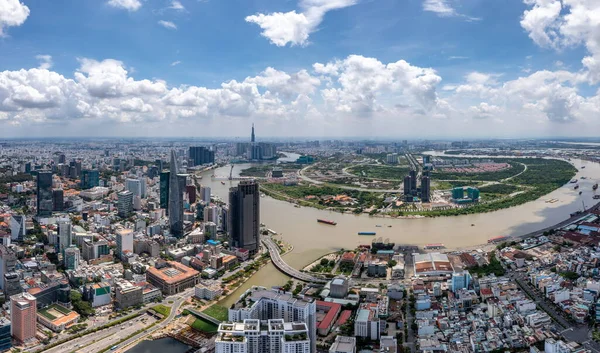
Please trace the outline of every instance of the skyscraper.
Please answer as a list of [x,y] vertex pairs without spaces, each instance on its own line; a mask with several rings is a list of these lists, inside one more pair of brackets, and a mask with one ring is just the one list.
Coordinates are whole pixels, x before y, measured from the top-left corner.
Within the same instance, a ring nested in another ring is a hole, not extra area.
[[129,215],[133,210],[133,193],[129,191],[123,191],[119,193],[118,194],[118,212],[119,216],[124,218],[129,216]]
[[411,179],[410,182],[411,189],[411,193],[415,193],[417,189],[417,179],[416,172],[413,168],[409,173]]
[[116,236],[117,256],[121,259],[124,252],[133,252],[133,229],[121,229],[116,232]]
[[11,334],[18,342],[25,342],[35,338],[37,329],[37,315],[36,298],[29,293],[25,292],[25,293],[15,295],[10,298],[11,312]]
[[171,152],[170,168],[169,187],[168,212],[169,216],[170,232],[172,236],[179,237],[183,237],[183,185],[181,183],[181,178],[178,172],[177,158],[174,149]]
[[22,215],[12,215],[10,220],[11,232],[11,240],[18,241],[23,241],[26,234],[26,216]]
[[424,202],[429,202],[430,200],[430,178],[427,176],[423,176],[421,179],[421,201]]
[[84,189],[88,189],[99,186],[99,171],[97,170],[82,170],[81,175],[81,189],[86,190]]
[[65,269],[70,270],[77,270],[79,266],[81,259],[81,254],[79,248],[73,245],[65,249],[64,256],[64,263]]
[[53,210],[55,211],[59,211],[59,212],[64,210],[64,191],[61,189],[54,189],[52,193],[53,197]]
[[126,181],[126,188],[127,190],[132,192],[134,196],[142,197],[142,188],[141,181],[138,179],[128,178]]
[[160,195],[160,208],[166,209],[168,215],[169,188],[170,172],[168,171],[164,171],[160,173],[160,189],[159,187]]
[[53,207],[52,186],[52,173],[48,171],[40,171],[37,176],[37,215],[42,217],[51,216]]
[[189,158],[192,162],[192,166],[196,166],[204,164],[209,164],[214,163],[215,152],[204,146],[193,146],[189,148]]
[[251,140],[251,143],[255,143],[255,135],[254,124],[252,124]]
[[230,188],[229,197],[229,220],[230,224],[228,228],[230,233],[233,247],[248,249],[251,256],[257,253],[259,246],[260,205],[259,184],[254,181],[241,181],[237,187]]
[[70,247],[73,243],[72,238],[72,225],[70,221],[59,221],[58,224],[58,249],[60,253],[64,255],[66,249]]
[[408,175],[404,177],[404,181],[403,184],[404,194],[405,198],[411,195],[411,179],[410,175]]

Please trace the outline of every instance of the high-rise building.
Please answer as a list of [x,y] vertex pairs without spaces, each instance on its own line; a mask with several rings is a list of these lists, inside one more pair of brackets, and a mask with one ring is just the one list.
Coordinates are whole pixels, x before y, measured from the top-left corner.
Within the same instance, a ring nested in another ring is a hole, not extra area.
[[164,171],[160,173],[159,191],[160,197],[160,207],[167,210],[168,214],[169,187],[170,175],[170,171]]
[[259,184],[254,181],[241,181],[237,187],[230,188],[229,197],[229,223],[228,227],[233,247],[242,248],[249,250],[251,256],[257,253],[260,243],[259,237],[260,215],[260,201]]
[[77,270],[81,261],[81,256],[79,248],[73,245],[65,249],[64,254],[64,263],[65,269],[70,270]]
[[429,202],[430,200],[430,178],[427,176],[423,176],[421,179],[421,201],[424,202]]
[[58,225],[58,249],[60,253],[64,255],[66,249],[73,245],[72,226],[71,221],[59,221],[57,225]]
[[[408,175],[404,177],[403,186],[404,194],[405,198],[407,198],[412,194],[411,191],[411,179],[410,175]],[[408,202],[408,199],[407,200]]]
[[117,256],[122,259],[122,254],[127,251],[129,252],[133,252],[133,229],[119,229],[116,233],[116,246]]
[[37,329],[37,313],[36,298],[28,293],[27,292],[19,294],[10,297],[11,313],[11,335],[19,342],[26,342],[35,338]]
[[211,204],[204,207],[204,216],[203,218],[204,222],[214,222],[216,225],[218,222],[218,208],[215,204]]
[[64,210],[64,191],[61,189],[55,189],[52,191],[53,201],[53,211],[57,211],[59,212]]
[[128,178],[126,181],[126,189],[131,192],[132,192],[134,197],[137,196],[141,198],[142,196],[142,190],[141,181],[138,179]]
[[248,353],[259,352],[282,353],[311,353],[311,344],[306,323],[297,322],[286,322],[281,319],[275,319],[264,321],[253,319],[248,319],[240,323],[220,323],[217,336],[215,343],[215,353]]
[[206,164],[210,164],[214,163],[215,157],[215,152],[204,146],[193,146],[189,148],[189,158],[192,164],[192,166],[196,166]]
[[211,188],[207,186],[201,186],[200,190],[200,194],[201,200],[208,204],[211,202]]
[[186,185],[185,189],[187,194],[189,203],[192,204],[196,202],[196,193],[197,195],[196,186],[194,185]]
[[133,193],[130,191],[123,191],[118,193],[118,206],[117,204],[118,211],[118,215],[123,218],[127,217],[132,213],[133,209]]
[[82,245],[82,256],[84,260],[89,261],[100,257],[101,256],[108,255],[110,252],[107,240],[102,240],[95,242],[89,239],[85,239]]
[[452,189],[452,199],[456,200],[463,199],[464,197],[464,188],[462,187],[456,187]]
[[411,179],[410,180],[411,192],[412,194],[416,194],[417,186],[417,179],[416,172],[413,168],[413,170],[410,170],[409,174]]
[[99,171],[97,170],[82,170],[81,175],[81,189],[85,190],[88,189],[99,186]]
[[251,139],[251,143],[255,143],[255,135],[254,124],[252,124]]
[[475,202],[479,201],[480,193],[478,189],[473,187],[468,187],[467,190],[468,197],[474,202]]
[[309,298],[297,298],[286,292],[274,290],[268,290],[263,287],[254,287],[247,292],[243,299],[234,304],[228,311],[228,321],[235,322],[242,322],[247,319],[269,320],[276,319],[283,319],[284,322],[301,322],[306,324],[310,341],[310,352],[316,353],[316,336],[317,332],[316,319],[316,301]]
[[37,215],[43,217],[51,216],[53,207],[52,184],[52,173],[48,171],[39,171],[37,177]]
[[14,272],[17,262],[17,258],[16,254],[14,250],[4,245],[0,245],[0,288],[6,293],[6,288],[4,284],[4,275]]
[[16,241],[23,241],[26,234],[26,216],[22,215],[12,215],[10,220],[11,232],[11,240]]
[[171,152],[169,185],[169,202],[168,207],[170,231],[171,235],[177,237],[181,237],[184,235],[183,230],[183,187],[186,183],[181,183],[181,178],[178,172],[177,158],[174,149]]
[[459,289],[468,289],[471,283],[472,277],[468,271],[465,270],[461,272],[455,272],[452,274],[452,278],[451,282],[452,286],[452,290],[455,294]]
[[0,319],[0,351],[3,352],[8,351],[11,347],[12,349],[11,327],[11,323],[7,318],[3,317],[1,318]]

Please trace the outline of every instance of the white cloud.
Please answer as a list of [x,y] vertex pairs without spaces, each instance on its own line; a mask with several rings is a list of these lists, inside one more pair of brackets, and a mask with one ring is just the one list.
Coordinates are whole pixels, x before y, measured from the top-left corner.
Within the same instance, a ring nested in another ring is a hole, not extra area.
[[447,60],[465,60],[470,58],[467,56],[451,56],[447,58],[449,59]]
[[260,13],[245,17],[246,22],[258,24],[263,30],[261,34],[277,46],[284,46],[289,43],[292,47],[297,45],[304,46],[308,44],[308,39],[310,34],[317,30],[325,15],[328,11],[345,8],[356,4],[358,0],[300,0],[300,4],[301,12],[292,11],[284,13],[278,12],[267,14]]
[[46,70],[50,69],[53,65],[52,56],[48,55],[36,55],[36,60],[37,58],[40,62],[40,64],[39,69],[43,69]]
[[469,111],[473,114],[473,118],[478,119],[485,119],[489,118],[493,116],[501,111],[501,108],[495,105],[491,105],[485,102],[481,102],[478,106],[470,106]]
[[176,30],[177,28],[176,24],[172,22],[163,20],[159,20],[158,23],[160,25],[168,29]]
[[172,66],[176,66],[182,63],[180,62],[182,61],[175,61],[170,64]]
[[174,1],[171,1],[171,5],[168,7],[171,9],[179,11],[185,11],[185,8],[181,2],[176,0],[172,0]]
[[424,0],[422,5],[424,11],[432,12],[436,14],[440,17],[459,17],[463,18],[467,21],[479,21],[480,18],[468,16],[460,13],[456,11],[456,9],[452,7],[449,0]]
[[131,12],[135,12],[141,8],[142,4],[139,0],[110,0],[106,3],[110,6],[113,7],[127,10]]
[[18,0],[2,0],[0,3],[0,37],[5,36],[4,30],[9,27],[18,26],[22,25],[30,14],[29,8]]

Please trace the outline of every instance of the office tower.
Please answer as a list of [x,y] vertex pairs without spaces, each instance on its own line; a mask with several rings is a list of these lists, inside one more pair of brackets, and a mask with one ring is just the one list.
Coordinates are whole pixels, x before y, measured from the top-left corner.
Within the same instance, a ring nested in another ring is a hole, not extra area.
[[52,173],[48,171],[39,171],[37,177],[37,216],[44,217],[51,216],[53,207],[52,202]]
[[17,257],[15,251],[3,245],[0,245],[0,282],[0,289],[6,292],[6,288],[5,288],[3,280],[5,275],[14,271],[17,263]]
[[251,139],[251,143],[255,143],[255,135],[254,124],[252,124]]
[[207,204],[209,204],[211,200],[211,188],[207,186],[201,186],[200,191],[200,196],[202,201],[203,201]]
[[423,164],[427,164],[431,163],[431,156],[429,155],[423,155]]
[[159,191],[160,197],[160,208],[166,209],[168,215],[169,188],[170,172],[168,171],[164,171],[160,173]]
[[228,226],[233,247],[242,248],[249,250],[251,256],[257,253],[259,246],[260,205],[259,184],[254,181],[241,181],[238,186],[230,189],[229,196],[229,217],[230,225]]
[[57,211],[59,212],[64,210],[64,191],[61,189],[55,189],[52,191],[53,201],[53,211]]
[[79,248],[73,245],[65,249],[64,254],[64,263],[65,269],[70,270],[77,270],[79,266],[81,260],[81,256]]
[[275,319],[261,322],[261,320],[252,319],[248,319],[241,323],[220,323],[218,333],[215,343],[215,353],[248,353],[259,352],[282,353],[310,353],[311,345],[306,324],[298,322],[285,322],[281,319]]
[[137,196],[141,198],[142,196],[142,192],[141,181],[138,179],[128,178],[126,181],[126,189],[131,192],[132,192],[134,197]]
[[194,147],[189,147],[189,158],[191,162],[192,166],[196,166],[206,164],[210,164],[214,163],[215,155],[214,151],[213,151],[208,148],[204,146],[198,146]]
[[188,200],[190,204],[192,204],[196,202],[197,195],[196,186],[194,185],[186,185],[185,189],[188,196]]
[[129,191],[123,191],[118,193],[118,206],[117,204],[118,211],[118,215],[123,218],[127,217],[132,213],[133,209],[133,193]]
[[32,168],[31,162],[27,162],[25,165],[25,173],[29,174],[29,172],[30,174],[32,169],[31,166]]
[[19,294],[10,297],[11,313],[11,334],[16,341],[20,342],[26,342],[35,338],[37,329],[36,330],[37,315],[36,298],[28,293],[27,292]]
[[480,193],[478,189],[473,187],[468,187],[467,190],[467,194],[470,199],[474,202],[480,201],[479,200]]
[[204,234],[207,239],[209,239],[216,240],[217,236],[217,226],[214,222],[210,221],[211,222],[205,222],[204,225]]
[[65,154],[59,154],[58,157],[58,163],[62,163],[62,164],[66,163],[66,158]]
[[72,225],[70,221],[61,221],[57,223],[58,227],[58,249],[60,253],[64,255],[66,249],[70,247],[73,243],[72,238]]
[[429,202],[430,200],[430,178],[427,176],[423,176],[421,179],[421,201],[424,202]]
[[95,242],[89,239],[85,239],[82,245],[82,256],[84,260],[89,261],[100,257],[105,255],[109,255],[110,252],[107,240],[102,240]]
[[141,198],[143,199],[147,197],[147,182],[145,177],[142,177],[138,180],[140,181],[141,193]]
[[228,233],[229,217],[229,206],[225,205],[221,207],[221,214],[220,223],[219,221],[220,228],[224,233]]
[[417,179],[416,172],[415,170],[411,170],[409,173],[411,180],[410,178],[411,193],[415,193],[417,189]]
[[456,187],[452,189],[452,199],[455,200],[463,199],[464,197],[464,191],[463,187]]
[[454,272],[452,275],[452,290],[455,294],[459,289],[468,289],[471,283],[472,278],[469,272],[465,270],[461,272]]
[[412,194],[411,191],[410,187],[411,183],[411,179],[410,175],[408,175],[404,177],[403,187],[404,191],[405,198]]
[[269,290],[259,287],[253,287],[244,298],[233,305],[228,311],[228,321],[235,322],[242,322],[247,319],[269,320],[280,319],[287,323],[292,322],[301,322],[306,324],[310,341],[310,352],[316,353],[316,336],[317,332],[316,319],[316,301],[309,298],[298,298],[293,296],[289,293],[275,290]]
[[119,229],[116,233],[116,246],[117,256],[122,259],[122,254],[127,251],[133,252],[133,229]]
[[81,176],[82,168],[81,161],[77,161],[75,160],[70,162],[69,167],[70,174],[70,178],[75,179]]
[[81,175],[81,189],[85,190],[88,189],[99,186],[100,183],[99,180],[100,175],[98,170],[82,170]]
[[26,234],[26,216],[22,215],[12,215],[10,220],[11,232],[11,240],[16,241],[23,241]]
[[0,352],[4,352],[9,350],[12,346],[11,329],[11,323],[8,318],[3,317],[1,318],[0,319]]
[[183,192],[181,182],[181,178],[178,172],[178,166],[175,152],[173,149],[171,152],[170,168],[169,189],[168,212],[169,216],[170,232],[172,236],[179,237],[183,237]]
[[203,218],[204,222],[212,222],[217,223],[218,221],[218,208],[216,205],[212,204],[211,205],[205,206],[204,209],[204,216]]

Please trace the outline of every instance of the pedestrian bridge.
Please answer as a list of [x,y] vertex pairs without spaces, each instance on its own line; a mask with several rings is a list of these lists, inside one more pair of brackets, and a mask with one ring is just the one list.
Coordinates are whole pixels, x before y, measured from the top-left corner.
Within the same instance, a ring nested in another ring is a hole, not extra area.
[[271,259],[273,263],[277,269],[291,277],[305,282],[314,283],[324,284],[328,282],[328,280],[320,277],[316,277],[300,271],[292,267],[285,262],[282,258],[280,252],[280,248],[273,241],[270,237],[264,237],[262,241],[268,249]]
[[208,315],[194,309],[188,308],[186,308],[191,314],[197,317],[207,321],[214,324],[218,326],[221,322],[221,321],[214,318]]

